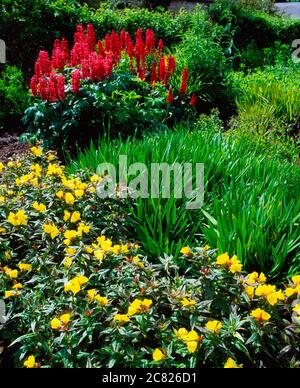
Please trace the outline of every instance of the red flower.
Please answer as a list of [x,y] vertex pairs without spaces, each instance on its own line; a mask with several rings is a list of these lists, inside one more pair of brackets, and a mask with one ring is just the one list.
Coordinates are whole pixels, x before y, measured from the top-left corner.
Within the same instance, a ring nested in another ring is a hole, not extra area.
[[152,63],[151,69],[151,73],[150,84],[152,85],[158,81],[156,65],[156,63],[154,60]]
[[38,93],[38,84],[37,80],[38,80],[36,75],[35,75],[31,78],[30,87],[31,91],[33,96],[36,97]]
[[163,55],[160,59],[159,63],[159,67],[158,72],[160,81],[166,82],[165,81],[166,73],[165,58]]
[[174,73],[176,69],[176,63],[175,58],[171,55],[169,55],[168,58],[168,70],[170,74],[174,74]]
[[96,38],[94,28],[92,24],[88,24],[87,29],[87,40],[88,46],[90,51],[94,51],[95,50],[96,42]]
[[187,90],[187,85],[189,74],[188,75],[188,71],[185,67],[182,74],[182,80],[180,88],[180,93],[185,94]]
[[74,93],[78,93],[80,89],[80,83],[81,75],[79,70],[76,70],[72,72],[72,92]]
[[189,104],[192,106],[196,106],[198,102],[198,100],[196,94],[192,94],[191,100],[190,100]]
[[153,30],[151,29],[147,29],[146,32],[146,48],[148,53],[152,53],[154,51],[156,44],[155,36]]
[[172,88],[170,87],[168,92],[168,96],[167,97],[166,102],[170,104],[174,101],[174,97],[172,92]]
[[40,95],[43,100],[47,100],[48,98],[47,86],[47,82],[45,78],[42,76],[39,81],[39,84],[38,91]]
[[62,75],[57,77],[57,90],[58,98],[61,100],[65,99],[65,77]]
[[158,45],[158,50],[161,52],[163,50],[164,44],[162,39],[160,39]]

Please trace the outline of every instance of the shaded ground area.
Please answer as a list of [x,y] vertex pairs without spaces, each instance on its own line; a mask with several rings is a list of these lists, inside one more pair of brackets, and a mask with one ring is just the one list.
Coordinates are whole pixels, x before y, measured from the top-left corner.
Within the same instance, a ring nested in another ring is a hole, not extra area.
[[17,133],[13,133],[3,132],[4,133],[0,133],[0,161],[2,162],[6,162],[10,157],[18,155],[27,151],[28,149],[28,145],[24,144],[19,144],[18,139],[18,135]]

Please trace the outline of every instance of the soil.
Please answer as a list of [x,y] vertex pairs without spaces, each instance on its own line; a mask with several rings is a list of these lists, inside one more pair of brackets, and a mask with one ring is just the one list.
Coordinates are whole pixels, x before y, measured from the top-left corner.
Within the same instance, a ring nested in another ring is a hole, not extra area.
[[2,132],[1,134],[0,132],[0,162],[6,162],[9,158],[17,156],[27,151],[29,147],[28,146],[27,144],[20,144],[19,141],[19,137],[17,133],[6,132]]

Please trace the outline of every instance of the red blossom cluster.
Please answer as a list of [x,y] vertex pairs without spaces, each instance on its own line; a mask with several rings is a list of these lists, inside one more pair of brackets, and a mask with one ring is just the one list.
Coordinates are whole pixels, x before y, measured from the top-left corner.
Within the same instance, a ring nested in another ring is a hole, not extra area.
[[[114,31],[106,35],[104,40],[97,41],[93,26],[90,23],[85,31],[82,25],[78,25],[74,37],[74,45],[70,51],[68,43],[65,39],[55,41],[51,57],[46,51],[41,51],[35,64],[35,73],[31,80],[30,85],[33,96],[39,95],[42,99],[54,102],[66,98],[66,86],[67,82],[64,71],[66,67],[75,69],[71,72],[70,89],[74,93],[79,93],[82,80],[90,79],[97,82],[109,78],[113,71],[114,66],[116,66],[124,55],[128,55],[130,62],[130,70],[136,73],[141,80],[150,82],[153,88],[156,83],[162,83],[167,86],[176,69],[176,61],[172,55],[167,56],[162,52],[164,45],[162,40],[157,41],[153,31],[149,28],[145,33],[145,40],[143,32],[140,28],[136,31],[135,39],[131,39],[129,33],[122,29],[119,34]],[[185,94],[187,89],[188,72],[185,68],[182,75],[182,83],[180,89],[180,94]],[[174,98],[170,89],[167,102],[172,102]],[[196,100],[192,98],[190,104],[194,105]]]

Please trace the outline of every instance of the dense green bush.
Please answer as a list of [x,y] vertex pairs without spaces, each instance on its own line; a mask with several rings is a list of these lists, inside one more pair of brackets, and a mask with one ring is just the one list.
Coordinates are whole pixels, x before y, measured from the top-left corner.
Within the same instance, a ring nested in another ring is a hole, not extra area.
[[16,130],[20,129],[21,123],[20,121],[23,115],[24,111],[29,105],[29,94],[25,90],[25,84],[22,71],[16,67],[6,66],[4,70],[0,75],[0,107],[1,105],[0,114],[0,129],[5,128],[5,129]]
[[94,147],[79,154],[78,161],[71,162],[71,171],[82,169],[96,170],[99,163],[110,162],[118,167],[119,155],[128,155],[128,165],[140,161],[148,166],[154,162],[168,162],[171,166],[176,162],[204,163],[205,173],[205,188],[204,211],[186,210],[185,201],[173,198],[156,200],[138,199],[133,209],[133,229],[132,234],[142,242],[143,248],[149,255],[156,256],[165,252],[176,255],[180,244],[191,244],[196,241],[218,247],[220,251],[228,250],[232,254],[237,252],[248,269],[256,268],[264,271],[275,277],[286,272],[293,273],[299,271],[300,241],[298,230],[300,211],[300,204],[298,200],[299,169],[275,154],[261,153],[261,146],[253,142],[225,139],[219,131],[220,126],[214,117],[200,122],[198,126],[192,125],[193,131],[188,132],[186,127],[178,128],[176,132],[148,138],[142,141],[134,141],[107,143],[101,142],[98,149]]

